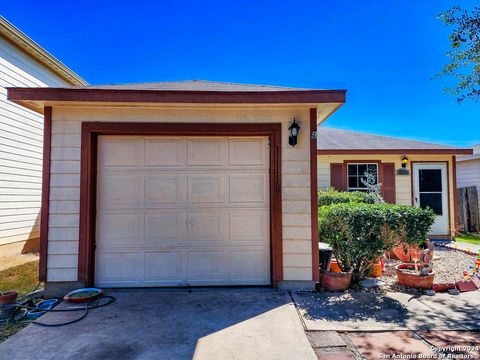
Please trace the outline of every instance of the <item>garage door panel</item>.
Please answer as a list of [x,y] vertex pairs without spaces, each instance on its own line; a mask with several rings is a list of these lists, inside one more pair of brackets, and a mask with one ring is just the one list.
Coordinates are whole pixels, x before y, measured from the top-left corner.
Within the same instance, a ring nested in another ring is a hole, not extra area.
[[101,279],[101,282],[96,281],[98,285],[102,285],[109,284],[127,282],[138,282],[141,278],[139,272],[141,266],[140,261],[141,254],[137,252],[110,252],[102,254],[102,261],[97,263],[97,279]]
[[138,176],[132,175],[119,175],[109,174],[104,176],[103,176],[99,182],[98,190],[99,204],[103,204],[105,206],[116,204],[128,204],[137,203],[140,201],[139,194],[139,188],[140,184]]
[[235,174],[229,176],[229,198],[231,203],[246,203],[250,202],[263,203],[267,202],[266,179],[264,174]]
[[188,202],[195,203],[220,203],[225,201],[224,186],[225,188],[225,176],[222,174],[213,174],[211,175],[193,175],[188,177]]
[[140,164],[141,160],[140,154],[143,150],[143,142],[141,139],[133,138],[126,138],[126,139],[114,137],[111,138],[102,136],[100,137],[98,154],[99,154],[98,162],[100,167],[119,166],[135,166]]
[[149,175],[145,177],[145,201],[148,203],[179,204],[185,201],[182,196],[185,192],[186,182],[186,176],[178,175]]
[[145,213],[145,242],[151,243],[154,242],[169,242],[174,244],[180,242],[185,238],[186,230],[186,213],[182,212],[160,212],[156,213]]
[[230,138],[229,143],[229,165],[242,165],[246,166],[248,165],[265,167],[268,156],[268,149],[266,145],[267,138]]
[[225,140],[222,138],[200,138],[188,138],[188,165],[193,166],[207,165],[210,166],[220,166],[225,164],[226,155],[226,149]]
[[158,251],[156,252],[145,252],[145,282],[155,282],[168,280],[169,281],[173,281],[180,284],[183,278],[184,278],[182,262],[182,251]]
[[187,217],[188,227],[187,229],[188,233],[188,241],[192,241],[196,242],[203,241],[226,241],[228,240],[225,233],[226,218],[227,214],[220,212],[196,212],[188,213]]
[[145,139],[145,165],[168,166],[179,166],[187,164],[187,142],[185,138],[181,139],[175,138],[154,137]]
[[270,285],[270,222],[269,199],[269,163],[268,142],[266,137],[179,137],[139,136],[135,137],[101,136],[99,140],[99,155],[97,190],[96,282],[98,286],[119,287],[198,285]]
[[140,226],[140,215],[136,213],[113,213],[109,214],[104,214],[99,217],[97,228],[97,245],[102,246],[122,244],[137,244],[141,235]]
[[188,251],[187,258],[187,281],[191,283],[195,281],[201,281],[203,282],[208,281],[217,282],[225,280],[225,251],[201,250],[197,251]]
[[236,241],[245,242],[264,243],[268,243],[269,239],[268,232],[268,224],[269,214],[267,210],[260,211],[256,210],[249,210],[247,211],[231,211],[229,224],[230,228],[230,240],[232,243]]
[[230,252],[231,274],[231,279],[240,281],[256,283],[257,282],[262,282],[268,275],[269,264],[266,261],[268,248],[261,250],[234,250]]

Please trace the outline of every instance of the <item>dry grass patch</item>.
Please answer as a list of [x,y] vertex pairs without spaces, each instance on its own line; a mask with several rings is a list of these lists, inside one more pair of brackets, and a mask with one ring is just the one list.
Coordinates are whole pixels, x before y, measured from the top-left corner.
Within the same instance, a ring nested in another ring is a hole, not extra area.
[[13,290],[18,292],[20,295],[29,293],[34,290],[38,283],[38,260],[34,260],[23,264],[10,267],[4,270],[0,271],[0,291],[4,292]]
[[[27,294],[34,290],[38,283],[38,263],[39,265],[38,256],[31,255],[26,257],[25,255],[12,257],[4,257],[0,258],[0,266],[2,266],[0,273],[0,291],[4,292],[14,290],[18,292],[19,296]],[[0,343],[24,328],[28,324],[22,323],[7,323],[3,324],[0,324]],[[6,268],[8,264],[10,266]]]

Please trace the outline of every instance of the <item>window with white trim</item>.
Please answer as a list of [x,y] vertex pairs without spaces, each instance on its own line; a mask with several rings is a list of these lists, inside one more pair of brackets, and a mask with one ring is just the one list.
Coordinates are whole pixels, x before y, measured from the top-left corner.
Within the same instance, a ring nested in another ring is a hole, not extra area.
[[367,180],[366,174],[369,174],[373,176],[375,180],[374,185],[378,183],[378,163],[347,163],[347,177],[348,191],[368,191],[365,183],[363,182]]

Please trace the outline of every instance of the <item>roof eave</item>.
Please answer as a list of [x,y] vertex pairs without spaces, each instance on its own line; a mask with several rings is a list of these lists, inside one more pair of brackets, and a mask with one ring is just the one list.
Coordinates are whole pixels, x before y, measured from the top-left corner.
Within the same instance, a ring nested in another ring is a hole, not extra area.
[[13,87],[8,89],[7,99],[26,107],[33,108],[41,113],[45,102],[68,102],[121,103],[147,103],[214,104],[312,104],[328,103],[343,104],[346,100],[346,90],[312,90],[290,91],[185,91],[163,90],[114,90],[83,88],[23,88]]
[[470,155],[474,153],[472,149],[451,148],[453,149],[317,149],[317,155],[373,155],[377,154],[382,155],[423,155]]
[[480,160],[480,154],[476,155],[477,154],[470,154],[470,156],[462,157],[457,158],[457,162],[461,162],[470,161]]

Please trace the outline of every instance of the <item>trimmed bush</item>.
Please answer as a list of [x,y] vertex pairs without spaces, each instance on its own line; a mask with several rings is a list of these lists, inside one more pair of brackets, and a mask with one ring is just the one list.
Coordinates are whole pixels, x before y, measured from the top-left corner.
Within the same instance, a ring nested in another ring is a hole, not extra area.
[[332,248],[342,270],[347,271],[353,270],[353,281],[360,280],[378,258],[398,244],[404,243],[415,245],[425,241],[429,230],[434,221],[435,216],[432,210],[383,203],[369,204],[353,203],[335,204],[319,208],[319,236],[322,241],[328,243]]
[[375,203],[376,198],[375,194],[364,192],[342,192],[335,190],[332,188],[326,191],[319,191],[318,196],[318,206],[326,206],[334,204],[345,203],[364,203],[371,204]]

